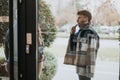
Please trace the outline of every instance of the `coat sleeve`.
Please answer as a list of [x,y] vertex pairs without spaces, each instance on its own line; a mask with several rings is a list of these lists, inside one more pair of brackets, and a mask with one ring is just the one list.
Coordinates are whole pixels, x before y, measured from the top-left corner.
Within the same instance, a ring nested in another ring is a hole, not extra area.
[[77,39],[75,34],[71,34],[69,40],[70,51],[76,51],[76,41]]
[[40,27],[38,27],[38,31],[37,36],[38,46],[42,45],[42,42],[41,37],[42,39],[41,31]]
[[99,36],[96,31],[92,28],[91,29],[94,33],[96,41],[96,55],[100,46],[100,44],[99,40],[100,40]]
[[73,50],[73,48],[74,43],[73,42],[74,34],[70,34],[70,35],[67,46],[66,53],[71,53],[69,52]]
[[97,34],[96,41],[97,39],[96,44],[96,55],[98,51],[100,45],[99,40],[100,39],[98,35]]

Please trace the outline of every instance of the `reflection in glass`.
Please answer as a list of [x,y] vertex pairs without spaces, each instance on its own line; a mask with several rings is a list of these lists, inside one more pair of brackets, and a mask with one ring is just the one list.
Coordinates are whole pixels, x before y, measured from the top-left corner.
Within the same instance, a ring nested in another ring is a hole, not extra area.
[[7,47],[8,47],[10,46],[5,44],[7,41],[8,43],[8,37],[10,36],[6,35],[8,29],[9,23],[9,19],[8,15],[9,17],[8,13],[9,15],[8,4],[8,0],[0,0],[0,80],[3,78],[6,80],[8,79],[9,75],[9,69],[7,64],[8,60],[9,52],[9,48],[8,50],[7,48],[8,52],[4,49]]

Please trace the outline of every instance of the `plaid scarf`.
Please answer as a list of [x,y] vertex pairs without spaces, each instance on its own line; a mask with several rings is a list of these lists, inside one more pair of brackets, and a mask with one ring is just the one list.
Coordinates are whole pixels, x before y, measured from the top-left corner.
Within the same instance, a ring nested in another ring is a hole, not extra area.
[[97,53],[99,46],[99,37],[96,32],[92,29],[88,29],[86,30],[80,30],[75,34],[71,34],[70,37],[67,50],[67,53],[73,53],[73,54],[75,53],[77,57],[77,59],[75,61],[77,67],[76,67],[77,69],[76,70],[78,74],[84,76],[89,77],[93,77],[95,64],[96,58],[97,57]]

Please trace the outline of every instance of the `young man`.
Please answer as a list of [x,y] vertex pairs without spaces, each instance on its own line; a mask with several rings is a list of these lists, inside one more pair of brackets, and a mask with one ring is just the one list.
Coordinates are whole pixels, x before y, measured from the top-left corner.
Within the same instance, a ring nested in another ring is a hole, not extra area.
[[[95,62],[96,57],[98,48],[99,46],[99,36],[97,34],[90,26],[91,19],[92,17],[90,12],[86,10],[80,10],[82,11],[78,11],[77,16],[78,14],[77,24],[78,22],[77,26],[79,26],[79,29],[76,33],[76,26],[73,26],[71,30],[70,41],[70,50],[73,51],[74,51],[79,54],[82,55],[81,60],[80,60],[77,62],[81,63],[79,62],[81,61],[83,62],[84,60],[83,61],[83,56],[86,58],[89,58],[85,56],[92,53],[90,52],[91,50],[88,52],[87,50],[91,48],[87,48],[86,51],[84,51],[86,46],[86,44],[81,42],[78,42],[77,43],[78,35],[79,37],[80,35],[80,34],[84,29],[84,31],[89,29],[90,30],[92,31],[95,36],[94,35],[95,39],[95,40],[96,41],[92,42],[96,44],[96,48],[93,50],[95,50],[94,53],[96,54],[92,55],[93,56],[95,56],[93,60],[95,60],[92,62]],[[79,78],[79,80],[91,80],[91,77],[93,77],[94,70],[93,72],[90,70],[94,69],[95,63],[94,65],[90,65],[78,66],[76,68],[77,73]],[[90,40],[86,40],[89,38],[84,39],[86,38],[82,39],[88,41]],[[79,49],[75,49],[77,48],[79,47]],[[79,43],[79,46],[77,46],[78,44]],[[81,37],[78,38],[80,38],[81,41]],[[91,43],[90,45],[92,45]],[[88,45],[87,47],[89,47]],[[83,52],[82,50],[83,48]],[[91,54],[90,57],[91,58]],[[85,59],[86,60],[88,59]]]

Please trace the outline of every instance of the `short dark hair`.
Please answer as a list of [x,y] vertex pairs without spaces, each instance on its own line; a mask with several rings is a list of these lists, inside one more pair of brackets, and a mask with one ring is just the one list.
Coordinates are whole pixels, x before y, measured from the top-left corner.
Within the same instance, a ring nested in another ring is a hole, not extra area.
[[86,10],[80,10],[82,11],[78,11],[77,14],[78,15],[84,15],[88,17],[88,21],[90,22],[92,18],[92,16],[90,12]]

